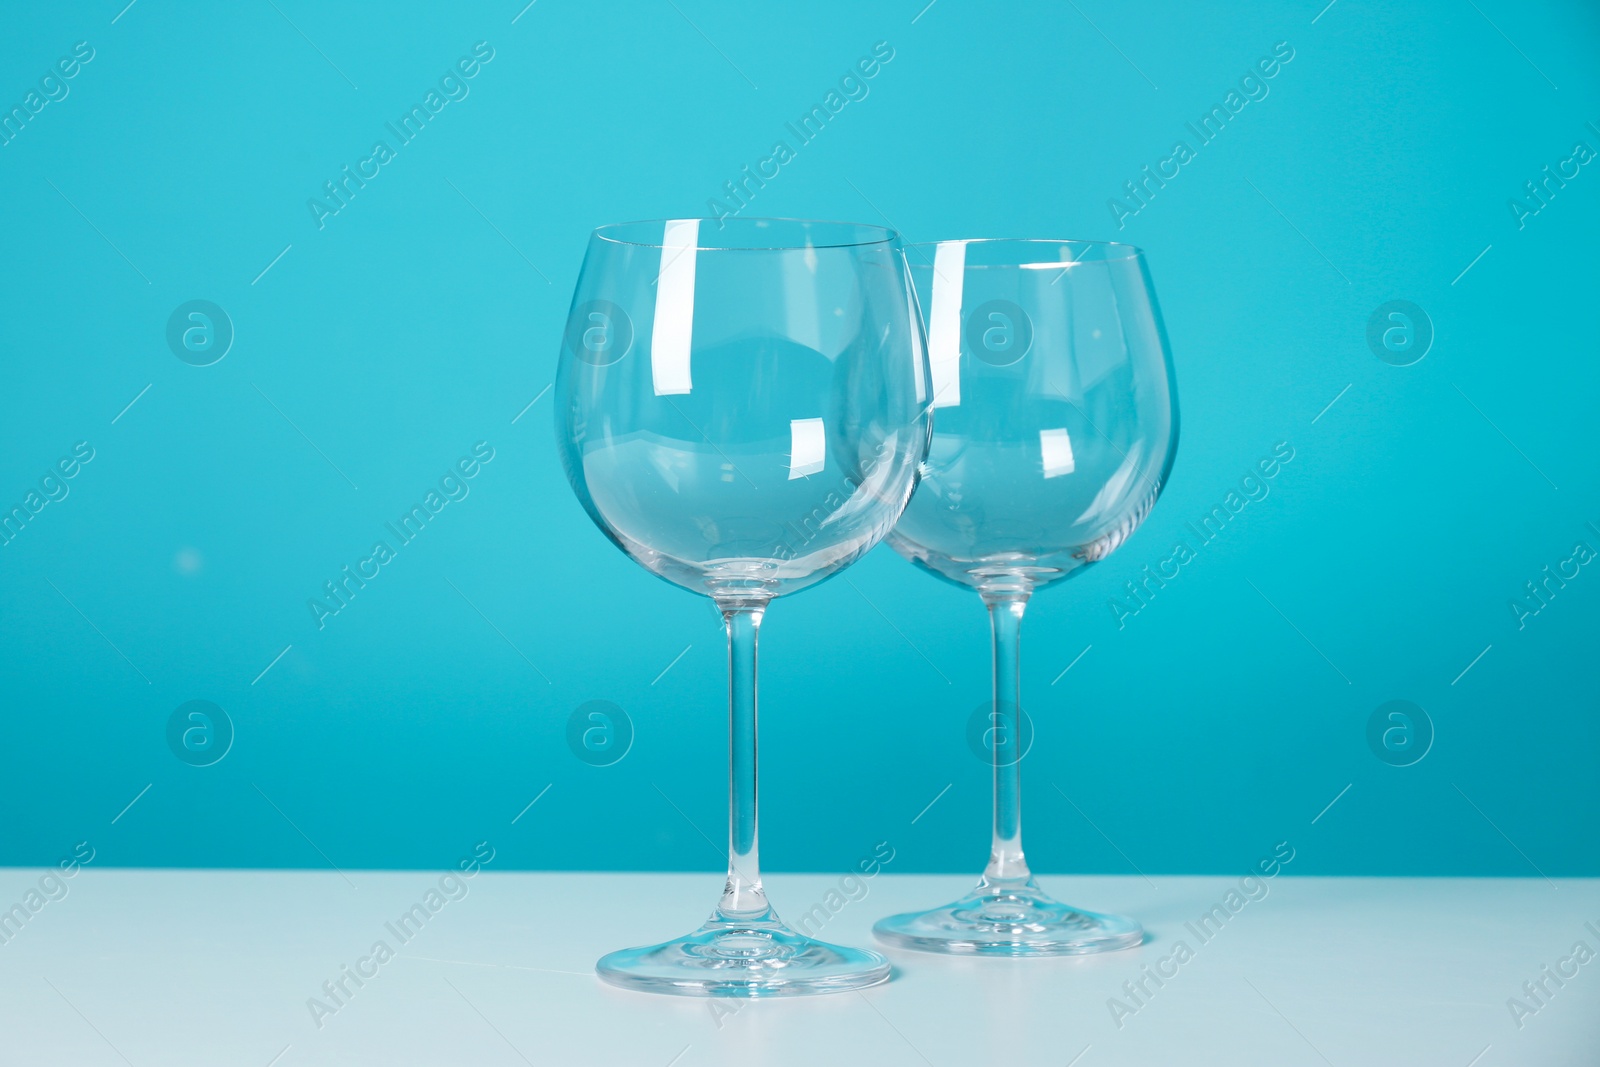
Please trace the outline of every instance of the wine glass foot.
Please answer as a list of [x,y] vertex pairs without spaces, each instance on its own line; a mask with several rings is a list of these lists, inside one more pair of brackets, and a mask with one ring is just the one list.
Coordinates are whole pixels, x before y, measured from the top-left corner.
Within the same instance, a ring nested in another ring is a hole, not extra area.
[[820,942],[792,930],[770,913],[758,921],[739,921],[716,916],[694,933],[658,945],[616,951],[603,956],[595,967],[600,978],[610,984],[636,990],[686,996],[757,998],[841,992],[869,987],[888,980],[891,966],[879,953]]
[[1141,924],[1123,916],[1097,914],[1063,904],[1039,889],[1033,879],[982,880],[972,892],[952,904],[926,911],[894,915],[875,923],[874,933],[882,942],[902,948],[949,954],[1020,957],[1091,954],[1132,947],[1144,940]]

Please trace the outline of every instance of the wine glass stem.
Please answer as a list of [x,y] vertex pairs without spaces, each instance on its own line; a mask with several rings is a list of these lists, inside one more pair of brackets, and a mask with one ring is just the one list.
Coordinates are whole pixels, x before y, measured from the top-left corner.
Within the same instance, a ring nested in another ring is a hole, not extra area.
[[993,696],[991,729],[1012,732],[1011,744],[989,744],[993,760],[994,816],[991,855],[984,875],[985,881],[1025,879],[1031,877],[1022,849],[1020,809],[1021,805],[1020,766],[1022,753],[1017,749],[1023,738],[1020,667],[1020,628],[1027,601],[1026,594],[985,595],[991,621],[993,656]]
[[754,921],[768,917],[770,910],[761,882],[759,869],[757,799],[757,654],[759,627],[765,610],[764,602],[733,601],[720,603],[728,639],[729,689],[729,870],[718,910],[722,918],[738,921]]

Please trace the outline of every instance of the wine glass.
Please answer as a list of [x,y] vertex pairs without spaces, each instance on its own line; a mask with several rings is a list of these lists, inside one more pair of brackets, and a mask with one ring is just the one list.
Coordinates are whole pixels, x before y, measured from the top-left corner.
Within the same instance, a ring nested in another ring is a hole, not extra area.
[[683,995],[756,997],[850,990],[886,981],[890,967],[878,953],[830,945],[801,935],[779,920],[762,888],[757,849],[757,637],[770,600],[815,584],[854,562],[887,535],[909,500],[929,440],[929,382],[922,328],[898,235],[886,229],[845,223],[766,219],[686,220],[623,223],[594,231],[574,294],[557,375],[556,438],[567,476],[592,521],[631,559],[671,583],[714,600],[728,635],[730,748],[729,867],[723,895],[707,922],[693,933],[658,945],[609,953],[596,964],[601,979],[620,986]]
[[994,815],[990,860],[975,889],[951,905],[882,919],[873,930],[887,944],[936,952],[1014,956],[1082,954],[1128,947],[1142,941],[1142,927],[1131,919],[1088,912],[1060,903],[1038,888],[1024,857],[1020,833],[1020,763],[1032,736],[1020,694],[1020,623],[1033,592],[1072,576],[1111,553],[1136,529],[1157,499],[1174,459],[1179,424],[1168,344],[1142,252],[1125,244],[1046,240],[974,240],[912,246],[913,282],[928,311],[928,341],[935,413],[933,442],[912,501],[888,539],[894,549],[930,574],[979,593],[990,614],[993,651],[993,693],[982,735],[993,765]]

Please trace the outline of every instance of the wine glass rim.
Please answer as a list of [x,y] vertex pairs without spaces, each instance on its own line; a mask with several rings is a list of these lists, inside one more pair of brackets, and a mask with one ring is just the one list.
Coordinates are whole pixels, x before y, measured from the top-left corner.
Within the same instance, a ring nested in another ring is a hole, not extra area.
[[[846,221],[775,217],[703,218],[637,220],[600,226],[593,231],[593,238],[611,243],[653,248],[692,248],[698,251],[776,251],[891,246],[900,242],[900,235],[891,228]],[[802,233],[819,227],[838,231],[836,238],[819,241],[810,240],[776,241],[763,244],[742,244],[706,240],[703,226],[698,226],[693,244],[666,243],[665,232],[668,224],[689,223],[716,223],[719,232],[731,225],[744,231],[759,231],[776,224],[789,228],[798,228]],[[658,236],[653,240],[644,240],[628,235],[628,230],[652,228]],[[853,232],[855,239],[846,239]]]
[[[1142,259],[1144,255],[1143,248],[1123,242],[1062,238],[973,238],[914,243],[907,247],[921,250],[934,249],[944,245],[1024,246],[1038,245],[1102,251],[1100,257],[1086,262],[1113,262]],[[1084,261],[1080,254],[1069,260],[1049,260],[1019,261],[1004,266],[1039,266],[1058,267]],[[1003,264],[980,264],[984,266],[999,266]]]

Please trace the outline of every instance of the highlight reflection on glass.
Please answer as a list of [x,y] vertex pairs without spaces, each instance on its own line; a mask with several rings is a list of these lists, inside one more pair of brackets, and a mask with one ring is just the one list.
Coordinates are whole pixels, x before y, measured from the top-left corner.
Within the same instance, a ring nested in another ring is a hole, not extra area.
[[1020,956],[1089,953],[1139,944],[1143,930],[1134,920],[1085,912],[1051,899],[1034,881],[1021,847],[1020,762],[1015,738],[1029,733],[1020,693],[1020,623],[1032,593],[1068,578],[1112,552],[1135,530],[1157,499],[1174,459],[1178,426],[1176,397],[1165,335],[1142,253],[1126,245],[1048,241],[952,241],[911,249],[912,276],[927,311],[935,420],[932,444],[915,495],[888,541],[897,551],[932,575],[976,591],[989,610],[993,634],[994,686],[985,743],[992,756],[995,806],[990,861],[975,890],[952,905],[883,919],[873,928],[880,939],[900,946],[938,952]]
[[664,579],[716,601],[728,630],[730,682],[730,850],[725,892],[709,920],[695,933],[655,946],[610,953],[596,967],[606,982],[661,992],[714,996],[769,996],[860,988],[888,978],[888,963],[876,953],[833,946],[802,936],[783,924],[767,902],[758,869],[756,808],[756,642],[768,601],[814,584],[852,563],[885,536],[906,506],[928,443],[928,380],[921,327],[897,235],[871,226],[786,220],[669,220],[602,227],[591,239],[570,312],[557,379],[557,442],[570,483],[590,517],[626,555]]

